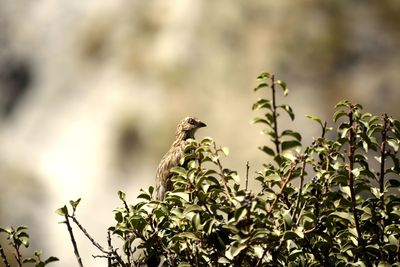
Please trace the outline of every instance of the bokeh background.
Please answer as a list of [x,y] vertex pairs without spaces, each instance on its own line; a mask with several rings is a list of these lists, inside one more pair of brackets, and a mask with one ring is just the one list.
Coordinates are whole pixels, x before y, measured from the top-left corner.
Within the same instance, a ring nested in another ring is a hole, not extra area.
[[[252,92],[258,74],[264,70],[272,72],[289,84],[290,94],[283,101],[291,105],[297,116],[295,123],[286,122],[284,126],[302,132],[305,144],[319,131],[318,126],[305,118],[304,114],[314,114],[330,122],[334,104],[344,98],[364,105],[365,110],[378,114],[387,113],[399,118],[400,82],[400,0],[372,1],[271,1],[214,1],[210,0],[172,1],[74,0],[64,1],[42,0],[0,0],[0,225],[29,225],[34,249],[42,248],[45,256],[54,255],[62,260],[53,266],[76,266],[66,227],[54,211],[71,199],[83,197],[78,212],[80,220],[99,242],[105,243],[107,226],[113,223],[112,209],[120,205],[116,194],[117,190],[124,190],[133,203],[139,190],[154,184],[154,173],[160,159],[172,141],[176,125],[185,116],[194,114],[209,125],[197,133],[199,137],[212,136],[218,144],[230,147],[230,156],[223,162],[244,177],[246,160],[250,162],[251,174],[269,159],[256,148],[268,140],[259,134],[260,127],[248,125],[254,115],[250,106],[261,94]],[[105,266],[101,259],[92,260],[91,254],[99,254],[79,233],[78,242],[85,266]]]

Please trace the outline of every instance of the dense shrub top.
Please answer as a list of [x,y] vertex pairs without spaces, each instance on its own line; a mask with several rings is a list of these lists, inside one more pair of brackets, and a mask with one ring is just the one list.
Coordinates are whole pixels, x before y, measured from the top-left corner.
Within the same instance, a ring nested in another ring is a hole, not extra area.
[[[288,88],[285,82],[268,73],[262,73],[255,91],[263,96],[254,103],[253,110],[264,113],[252,121],[264,125],[262,132],[269,140],[259,149],[268,155],[262,169],[254,174],[247,173],[241,183],[236,171],[226,168],[220,160],[229,153],[227,148],[218,146],[211,137],[199,141],[193,140],[184,148],[185,156],[173,171],[173,190],[166,193],[165,199],[157,201],[153,187],[143,190],[134,205],[127,202],[126,195],[121,191],[117,193],[123,204],[114,211],[116,224],[108,229],[107,249],[95,241],[77,219],[76,210],[80,200],[70,201],[70,207],[64,206],[57,211],[65,220],[79,265],[83,266],[75,240],[72,226],[77,226],[94,244],[108,261],[108,266],[320,266],[400,266],[400,214],[399,181],[400,165],[398,154],[400,139],[400,122],[387,115],[377,116],[364,112],[362,106],[345,101],[338,103],[335,108],[332,127],[315,116],[307,115],[321,130],[321,135],[314,138],[312,144],[303,144],[301,134],[289,129],[281,130],[278,124],[280,115],[287,114],[291,120],[295,120],[295,113],[289,105],[278,103],[276,95],[282,91],[284,96],[288,94]],[[248,179],[256,179],[261,185],[258,191],[248,190]],[[118,237],[122,242],[120,250],[116,248],[114,237]]]

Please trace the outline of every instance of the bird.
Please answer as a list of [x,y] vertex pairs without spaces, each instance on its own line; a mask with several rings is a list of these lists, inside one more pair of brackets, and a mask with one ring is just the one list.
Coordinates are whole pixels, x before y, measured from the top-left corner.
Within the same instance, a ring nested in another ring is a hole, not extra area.
[[175,135],[175,139],[167,153],[163,156],[158,166],[156,174],[156,198],[159,200],[163,200],[167,191],[171,191],[173,189],[173,185],[171,180],[172,174],[170,169],[179,165],[180,161],[184,156],[185,154],[183,150],[188,142],[187,139],[194,139],[195,132],[200,128],[208,126],[206,124],[195,117],[186,117],[178,124]]

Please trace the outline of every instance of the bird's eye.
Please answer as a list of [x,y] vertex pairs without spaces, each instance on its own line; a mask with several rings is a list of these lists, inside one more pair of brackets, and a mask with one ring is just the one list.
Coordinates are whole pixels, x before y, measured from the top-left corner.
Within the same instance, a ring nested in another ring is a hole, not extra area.
[[191,125],[195,124],[195,121],[193,119],[189,119],[188,123],[189,121],[189,124],[193,124]]

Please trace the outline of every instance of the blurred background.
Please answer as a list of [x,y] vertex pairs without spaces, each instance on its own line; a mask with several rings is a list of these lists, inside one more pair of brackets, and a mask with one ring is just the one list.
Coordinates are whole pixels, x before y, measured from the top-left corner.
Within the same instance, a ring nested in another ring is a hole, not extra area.
[[[278,100],[292,105],[297,116],[294,123],[285,120],[285,126],[303,133],[304,143],[308,144],[319,131],[317,125],[303,116],[310,113],[330,122],[334,104],[344,98],[364,105],[365,110],[377,114],[387,113],[399,118],[400,82],[400,1],[289,1],[213,1],[209,0],[173,1],[74,0],[66,1],[38,0],[0,0],[0,226],[25,224],[30,227],[33,249],[43,248],[44,256],[55,255],[62,261],[51,266],[76,266],[75,259],[66,228],[54,211],[72,199],[83,198],[77,213],[81,221],[98,241],[105,244],[107,227],[113,224],[112,210],[119,205],[116,190],[126,191],[129,202],[134,202],[139,190],[154,184],[155,171],[159,161],[172,142],[177,123],[187,115],[197,116],[209,125],[198,132],[197,137],[212,136],[219,145],[230,147],[230,156],[224,160],[226,166],[235,169],[244,177],[246,160],[250,162],[250,173],[258,171],[268,158],[256,148],[266,143],[268,138],[259,134],[260,127],[248,125],[254,115],[250,106],[263,92],[252,92],[257,83],[255,78],[261,71],[269,71],[287,82],[290,92],[288,97]],[[101,266],[106,264],[100,259],[93,260],[91,256],[99,253],[76,231],[85,266]]]

